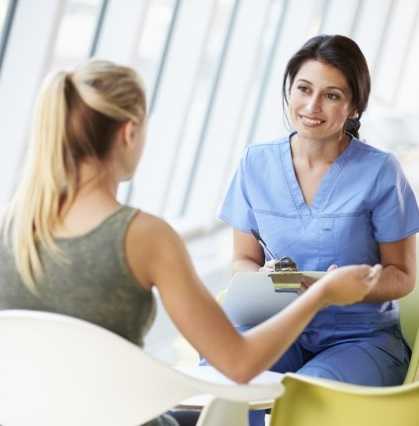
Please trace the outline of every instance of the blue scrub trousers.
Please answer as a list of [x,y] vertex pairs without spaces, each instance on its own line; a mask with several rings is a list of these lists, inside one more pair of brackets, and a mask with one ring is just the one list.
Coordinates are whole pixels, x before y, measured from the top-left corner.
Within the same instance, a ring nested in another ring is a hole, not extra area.
[[[399,325],[395,325],[383,330],[378,330],[374,327],[355,328],[348,334],[349,330],[337,330],[331,331],[312,328],[306,329],[297,340],[270,370],[281,373],[294,372],[309,376],[368,386],[389,386],[398,385],[402,383],[406,374],[410,357],[410,349],[402,338]],[[250,426],[264,426],[265,411],[250,411],[249,418]],[[252,327],[240,326],[239,330],[244,331]]]

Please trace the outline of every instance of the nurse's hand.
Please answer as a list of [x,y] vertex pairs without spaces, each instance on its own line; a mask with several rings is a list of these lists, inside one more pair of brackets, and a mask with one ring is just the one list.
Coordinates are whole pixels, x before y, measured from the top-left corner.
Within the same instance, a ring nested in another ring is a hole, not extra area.
[[341,305],[352,304],[363,300],[379,280],[382,269],[382,265],[376,265],[373,267],[366,265],[354,265],[337,268],[335,268],[321,278],[314,287],[321,286],[325,304],[336,304]]
[[278,260],[279,259],[275,259],[266,261],[265,260],[265,264],[261,267],[260,267],[258,271],[268,273],[275,272],[275,265]]
[[258,272],[263,272],[268,273],[275,272],[275,270],[273,266],[267,263],[265,263],[264,266],[260,267],[258,270]]

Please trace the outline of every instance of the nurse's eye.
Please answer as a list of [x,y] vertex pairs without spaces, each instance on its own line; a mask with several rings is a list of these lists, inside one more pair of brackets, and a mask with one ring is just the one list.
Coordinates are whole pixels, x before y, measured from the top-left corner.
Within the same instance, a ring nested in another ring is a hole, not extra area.
[[326,96],[329,100],[335,101],[339,101],[341,98],[341,96],[339,94],[335,93],[327,93]]
[[298,85],[297,87],[297,91],[298,90],[303,93],[305,94],[309,93],[310,90],[308,86],[304,85]]

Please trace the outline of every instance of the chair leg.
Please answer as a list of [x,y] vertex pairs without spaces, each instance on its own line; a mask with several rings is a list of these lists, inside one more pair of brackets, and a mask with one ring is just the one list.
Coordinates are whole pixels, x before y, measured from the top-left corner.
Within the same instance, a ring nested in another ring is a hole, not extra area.
[[235,426],[249,426],[248,419],[248,413],[249,407],[246,402],[238,402],[230,401],[214,398],[206,405],[201,414],[197,426],[218,426],[222,425]]

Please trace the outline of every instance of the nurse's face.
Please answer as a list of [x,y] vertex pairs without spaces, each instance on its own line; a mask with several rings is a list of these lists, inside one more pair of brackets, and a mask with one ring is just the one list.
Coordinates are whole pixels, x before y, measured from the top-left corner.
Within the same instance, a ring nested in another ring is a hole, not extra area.
[[351,94],[345,77],[337,68],[315,60],[307,60],[300,68],[290,89],[289,104],[289,115],[293,126],[300,137],[318,140],[338,140],[342,137],[344,124],[348,117],[354,116],[354,111],[351,105]]

